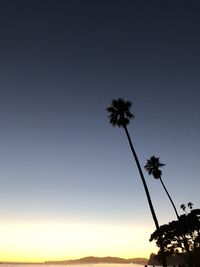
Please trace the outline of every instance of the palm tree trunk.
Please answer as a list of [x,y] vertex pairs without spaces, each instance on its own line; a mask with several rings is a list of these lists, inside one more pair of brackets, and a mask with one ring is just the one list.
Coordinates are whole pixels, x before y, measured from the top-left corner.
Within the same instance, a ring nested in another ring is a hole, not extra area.
[[[132,141],[129,134],[128,130],[126,126],[123,126],[124,129],[128,139],[130,147],[134,157],[139,173],[143,184],[146,195],[151,212],[155,225],[157,230],[159,230],[159,225],[154,209],[151,199],[149,191],[143,174],[138,158],[134,148],[133,145]],[[162,255],[162,261],[163,267],[167,267],[166,259],[164,253],[164,246],[161,245],[160,247]]]
[[[178,220],[180,220],[180,218],[178,214],[178,212],[174,203],[168,191],[167,192],[167,188],[166,188],[164,183],[163,182],[162,178],[160,176],[160,180],[163,187],[173,207],[176,214]],[[190,262],[191,260],[190,261],[191,255],[187,239],[185,235],[183,235],[183,243],[186,251],[188,254]]]
[[179,220],[179,215],[177,211],[176,207],[171,197],[166,188],[164,183],[161,178],[162,177],[159,178],[164,189],[173,207],[178,220]]
[[[180,220],[180,218],[175,205],[170,195],[167,190],[163,181],[161,177],[159,178],[164,189],[173,207],[178,220]],[[187,252],[190,260],[191,256],[191,255],[188,242],[186,237],[187,236],[183,235],[183,241],[186,252]]]

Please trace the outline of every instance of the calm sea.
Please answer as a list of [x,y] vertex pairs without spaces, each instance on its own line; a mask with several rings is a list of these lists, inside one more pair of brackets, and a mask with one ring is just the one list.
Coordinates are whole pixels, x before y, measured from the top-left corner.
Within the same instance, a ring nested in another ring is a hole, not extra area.
[[[52,264],[1,264],[0,266],[3,267],[142,267],[145,265],[137,264],[103,264],[100,263],[96,264],[76,264],[72,265],[68,264],[58,264],[60,265]],[[148,267],[153,267],[150,265],[148,265]],[[158,267],[160,266],[156,266],[154,267]],[[171,267],[170,265],[169,267]]]

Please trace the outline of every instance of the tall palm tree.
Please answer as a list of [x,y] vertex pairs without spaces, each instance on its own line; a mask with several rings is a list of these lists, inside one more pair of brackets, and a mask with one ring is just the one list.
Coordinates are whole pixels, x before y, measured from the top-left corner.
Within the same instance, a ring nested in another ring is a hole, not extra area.
[[[144,188],[148,202],[153,219],[157,230],[159,229],[159,225],[158,220],[156,216],[147,185],[145,180],[139,160],[136,153],[129,133],[127,127],[130,122],[131,121],[129,120],[134,118],[134,116],[130,111],[132,104],[130,101],[125,101],[124,99],[120,98],[116,100],[113,100],[111,106],[107,108],[107,110],[109,114],[108,116],[110,120],[111,125],[113,126],[117,126],[124,129],[134,158],[141,178]],[[163,267],[167,267],[166,260],[164,254],[164,248],[165,247],[161,246],[161,250],[162,256]]]
[[147,163],[144,168],[145,168],[149,175],[154,175],[152,176],[156,179],[159,179],[170,201],[172,205],[176,215],[179,220],[179,215],[177,211],[176,207],[165,185],[162,179],[162,170],[161,172],[160,168],[166,165],[160,162],[160,157],[158,157],[152,156],[148,161],[147,159]]

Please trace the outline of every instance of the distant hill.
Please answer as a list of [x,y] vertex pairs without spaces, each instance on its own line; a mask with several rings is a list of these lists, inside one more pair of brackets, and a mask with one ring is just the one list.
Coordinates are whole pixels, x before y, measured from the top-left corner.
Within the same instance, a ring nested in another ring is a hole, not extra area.
[[91,257],[86,257],[78,259],[73,260],[55,261],[47,261],[44,263],[51,264],[86,264],[105,263],[118,263],[125,264],[132,263],[143,264],[147,264],[148,260],[149,259],[143,258],[135,258],[127,259],[115,257],[99,257],[89,256]]

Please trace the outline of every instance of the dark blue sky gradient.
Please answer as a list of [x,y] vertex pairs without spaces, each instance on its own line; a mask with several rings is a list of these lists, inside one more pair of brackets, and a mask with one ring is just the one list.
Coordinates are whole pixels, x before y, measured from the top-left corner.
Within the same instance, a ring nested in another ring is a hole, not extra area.
[[[109,125],[105,109],[114,98],[123,97],[133,102],[133,111],[135,118],[129,127],[142,167],[151,155],[159,156],[166,165],[163,169],[163,178],[177,205],[192,201],[196,207],[200,207],[199,191],[200,185],[199,173],[200,155],[200,127],[199,123],[200,107],[200,33],[200,1],[117,1],[49,1],[18,1],[2,0],[0,6],[0,152],[0,207],[2,220],[35,219],[39,218],[58,219],[69,221],[90,221],[114,223],[142,223],[154,226],[136,167],[133,163],[125,135],[121,129],[114,129]],[[172,208],[159,183],[146,175],[152,198],[160,222],[165,223],[175,218]]]

